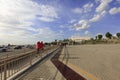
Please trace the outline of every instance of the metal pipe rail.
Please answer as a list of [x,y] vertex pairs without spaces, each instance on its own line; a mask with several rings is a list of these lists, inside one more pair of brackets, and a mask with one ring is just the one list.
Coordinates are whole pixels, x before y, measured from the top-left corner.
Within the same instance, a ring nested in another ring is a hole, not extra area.
[[[34,50],[33,51],[22,54],[23,55],[11,56],[12,57],[7,56],[6,58],[0,59],[0,80],[7,80],[7,78],[8,78],[15,74],[23,69],[28,66],[32,66],[32,63],[37,59],[41,57],[43,57],[38,54],[37,56],[38,56],[37,58],[35,53],[37,52]],[[50,47],[40,52],[41,55],[46,55],[44,54],[43,53],[50,50],[54,48],[56,48],[56,46],[52,46],[54,47]]]

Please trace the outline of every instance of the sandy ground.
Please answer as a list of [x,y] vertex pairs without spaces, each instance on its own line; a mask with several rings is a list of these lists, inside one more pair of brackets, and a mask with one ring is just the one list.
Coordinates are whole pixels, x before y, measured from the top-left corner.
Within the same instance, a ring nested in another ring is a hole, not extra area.
[[75,65],[83,69],[83,70],[88,72],[96,77],[97,77],[98,80],[120,80],[120,44],[112,44],[106,45],[103,44],[99,45],[83,45],[71,46],[67,46],[69,55],[69,62],[70,62]]

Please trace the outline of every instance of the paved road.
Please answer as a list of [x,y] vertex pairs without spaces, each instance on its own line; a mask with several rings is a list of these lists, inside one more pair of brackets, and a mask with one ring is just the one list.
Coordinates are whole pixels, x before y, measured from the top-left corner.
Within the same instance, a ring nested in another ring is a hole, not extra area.
[[30,51],[35,50],[35,49],[24,48],[20,49],[15,49],[11,48],[10,50],[9,48],[7,52],[0,52],[0,58],[7,57],[7,53],[9,57],[10,56],[20,54]]
[[[8,55],[9,56],[13,56],[23,54],[27,52],[36,50],[37,49],[32,49],[23,47],[22,49],[14,49],[14,47],[12,47],[12,48],[7,50],[7,52],[0,52],[0,58],[8,57],[6,56]],[[45,49],[49,48],[49,46],[48,46],[43,49]]]
[[118,45],[111,44],[109,45],[89,45],[73,46],[67,46],[69,55],[69,62],[80,68],[85,71],[95,76],[95,78],[96,76],[98,80],[120,80],[120,61],[119,63],[120,59],[120,45],[116,44]]

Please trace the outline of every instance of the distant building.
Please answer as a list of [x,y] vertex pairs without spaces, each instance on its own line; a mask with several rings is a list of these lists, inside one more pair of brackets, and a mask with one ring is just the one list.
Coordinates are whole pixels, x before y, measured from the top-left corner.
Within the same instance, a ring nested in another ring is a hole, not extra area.
[[72,39],[71,40],[75,41],[76,42],[81,42],[86,40],[90,40],[90,37],[82,37],[78,36],[74,36],[70,38]]

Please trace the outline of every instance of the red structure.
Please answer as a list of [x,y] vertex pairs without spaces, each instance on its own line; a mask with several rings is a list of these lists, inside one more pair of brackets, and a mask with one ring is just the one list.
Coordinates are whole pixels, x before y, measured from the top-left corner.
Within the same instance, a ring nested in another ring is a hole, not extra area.
[[36,45],[36,48],[38,52],[41,48],[41,43],[38,41]]
[[44,44],[42,40],[41,42],[41,48],[43,51],[44,48]]

